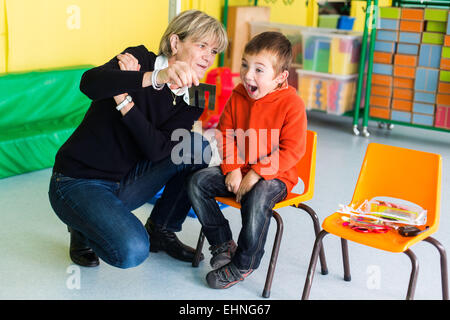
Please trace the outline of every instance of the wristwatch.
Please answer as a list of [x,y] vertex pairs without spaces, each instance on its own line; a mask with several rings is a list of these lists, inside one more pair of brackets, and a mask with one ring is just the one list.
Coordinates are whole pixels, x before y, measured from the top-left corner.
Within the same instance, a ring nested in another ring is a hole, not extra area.
[[122,108],[131,102],[132,102],[132,97],[129,95],[126,96],[126,97],[120,104],[116,106],[116,110],[120,111]]

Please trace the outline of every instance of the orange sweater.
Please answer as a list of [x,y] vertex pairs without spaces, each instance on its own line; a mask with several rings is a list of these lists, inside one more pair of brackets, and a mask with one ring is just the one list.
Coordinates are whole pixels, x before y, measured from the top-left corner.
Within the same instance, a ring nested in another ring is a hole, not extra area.
[[296,165],[304,154],[306,145],[307,118],[303,101],[297,94],[295,89],[287,85],[257,100],[250,99],[241,83],[234,90],[223,111],[218,126],[219,133],[216,137],[219,151],[222,157],[221,169],[224,175],[236,168],[240,168],[244,176],[251,168],[266,180],[278,178],[286,184],[289,193],[298,181]]

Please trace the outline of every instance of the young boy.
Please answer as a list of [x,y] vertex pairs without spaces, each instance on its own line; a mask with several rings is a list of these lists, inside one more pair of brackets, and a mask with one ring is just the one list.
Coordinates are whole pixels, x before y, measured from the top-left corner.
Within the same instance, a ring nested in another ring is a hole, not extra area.
[[[287,85],[288,70],[292,57],[291,43],[279,32],[264,32],[254,37],[245,47],[240,72],[241,83],[235,88],[223,111],[218,126],[217,142],[222,161],[221,166],[205,168],[193,174],[188,181],[188,194],[194,209],[202,226],[202,230],[210,245],[212,256],[210,263],[214,270],[208,273],[206,279],[209,286],[213,288],[227,288],[245,279],[253,270],[257,269],[264,253],[264,247],[274,205],[285,198],[288,193],[298,181],[296,165],[305,152],[307,122],[304,104],[294,88]],[[233,240],[228,222],[224,217],[215,200],[215,196],[234,196],[241,205],[242,227],[237,244]]]

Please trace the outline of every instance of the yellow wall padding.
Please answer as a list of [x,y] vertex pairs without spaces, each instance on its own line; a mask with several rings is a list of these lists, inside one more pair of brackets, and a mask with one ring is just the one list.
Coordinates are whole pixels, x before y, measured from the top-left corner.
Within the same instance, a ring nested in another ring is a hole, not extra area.
[[4,34],[6,31],[5,11],[5,0],[0,0],[0,34]]
[[7,72],[25,71],[87,64],[98,65],[104,63],[127,47],[143,44],[150,50],[157,52],[160,39],[168,23],[168,1],[128,0],[124,1],[96,0],[0,0],[0,5],[6,1],[7,39]]
[[[351,5],[351,7],[350,16],[355,17],[355,20],[353,30],[356,31],[361,31],[361,33],[364,29],[365,21],[365,13],[367,5],[366,1],[354,0],[352,0]],[[379,0],[378,3],[379,7],[387,7],[392,5],[392,0]],[[372,18],[372,14],[369,21],[369,27],[371,24]]]
[[0,34],[0,74],[6,72],[6,50],[7,52],[6,43],[6,35],[4,34]]

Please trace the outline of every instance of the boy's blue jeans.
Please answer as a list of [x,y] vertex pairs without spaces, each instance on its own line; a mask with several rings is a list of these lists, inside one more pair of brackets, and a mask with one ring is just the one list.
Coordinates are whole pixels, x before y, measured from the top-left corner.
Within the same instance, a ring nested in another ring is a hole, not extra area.
[[[155,225],[172,232],[180,231],[183,223],[191,207],[186,191],[186,182],[188,175],[197,170],[207,167],[206,161],[198,164],[198,160],[175,165],[170,156],[157,162],[141,161],[119,182],[95,179],[88,179],[72,178],[54,172],[51,178],[49,190],[49,196],[50,202],[57,216],[66,224],[76,230],[80,231],[88,240],[91,247],[98,256],[107,263],[120,268],[127,268],[136,266],[143,262],[149,255],[149,236],[143,224],[131,211],[141,206],[147,202],[165,185],[164,193],[156,203],[151,213],[150,218]],[[209,144],[204,140],[199,144],[195,145],[203,150],[192,150],[193,156],[209,148]]]
[[[241,204],[242,228],[238,237],[237,250],[231,261],[241,270],[257,269],[264,253],[264,247],[272,214],[272,210],[276,203],[285,198],[287,194],[286,185],[278,179],[268,180],[260,179],[248,193],[243,196]],[[235,197],[234,193],[228,191],[225,185],[225,177],[219,167],[209,167],[196,172],[189,177],[188,184],[188,194],[195,212],[202,225],[202,230],[210,245],[219,245],[232,239],[232,233],[228,223],[214,198],[218,196]]]

